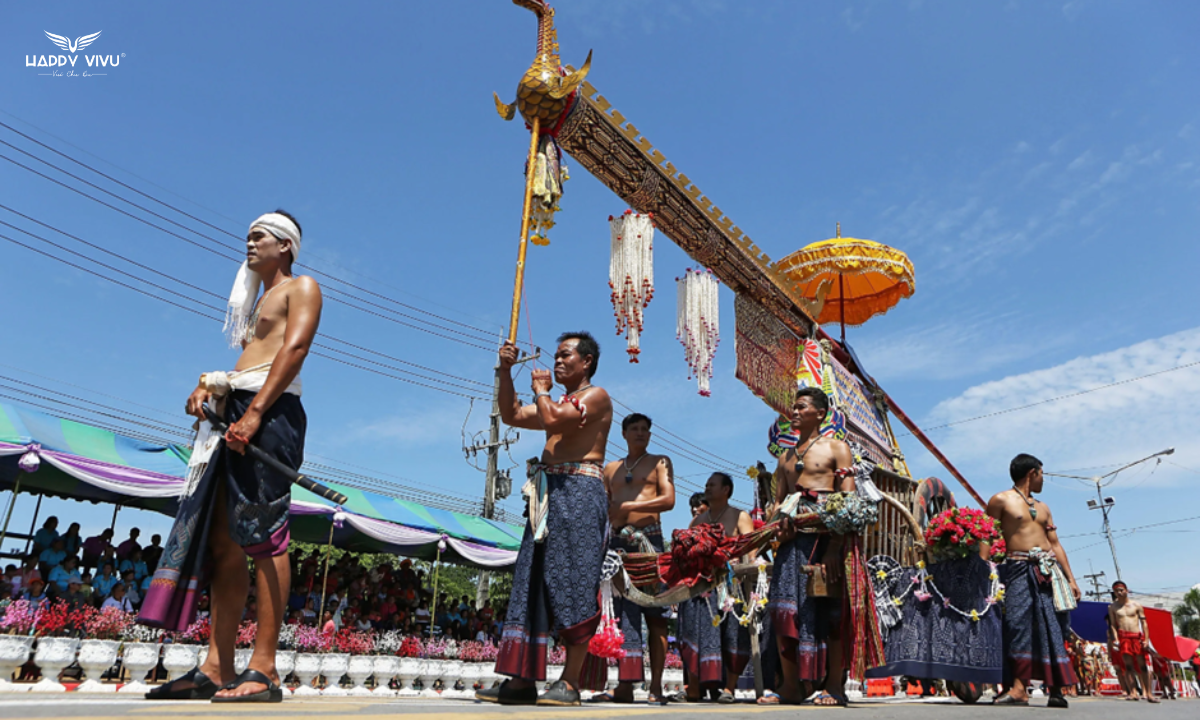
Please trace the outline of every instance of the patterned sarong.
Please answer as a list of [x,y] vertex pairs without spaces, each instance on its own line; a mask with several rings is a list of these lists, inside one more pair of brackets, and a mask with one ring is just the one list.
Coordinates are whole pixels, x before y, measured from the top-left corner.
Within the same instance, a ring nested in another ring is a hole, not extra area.
[[714,626],[712,620],[717,601],[714,593],[709,597],[695,597],[679,605],[679,631],[681,659],[691,678],[698,680],[702,688],[706,686],[725,686],[727,674],[741,675],[750,660],[750,640],[747,628],[742,626],[731,616],[724,617],[719,626]]
[[[626,656],[618,661],[619,681],[640,683],[644,680],[643,653],[645,642],[643,635],[643,620],[657,620],[663,617],[666,608],[642,607],[627,599],[617,596],[614,600],[614,613],[620,620],[620,628],[624,638],[622,646]],[[664,552],[664,542],[661,525],[655,523],[642,528],[627,527],[617,532],[610,539],[609,549],[633,553],[642,553],[643,549],[635,534],[641,535],[649,542],[655,552]]]
[[999,568],[1000,578],[1005,586],[1005,605],[1003,621],[1003,641],[1005,660],[1004,681],[1007,686],[1015,679],[1021,679],[1027,686],[1031,679],[1040,679],[1050,688],[1075,685],[1078,681],[1064,643],[1070,633],[1069,624],[1070,612],[1055,612],[1053,590],[1048,577],[1040,573],[1037,562],[1015,560],[1010,557]]
[[562,643],[569,645],[586,643],[594,633],[600,619],[598,596],[602,564],[606,553],[605,538],[608,525],[607,498],[601,477],[601,463],[564,463],[543,468],[546,486],[545,540],[536,543],[533,529],[527,523],[515,566],[512,591],[495,669],[497,673],[532,681],[545,680],[547,640],[552,626]]
[[[209,536],[214,511],[226,511],[231,538],[253,557],[269,557],[286,553],[289,541],[290,480],[246,455],[227,451],[222,439],[193,491],[181,500],[179,511],[140,611],[139,622],[173,631],[184,631],[194,620],[200,592],[206,583]],[[303,461],[306,416],[298,396],[285,392],[264,414],[260,430],[251,441],[289,467],[298,469]],[[256,393],[235,389],[225,403],[225,420],[231,424],[245,413]],[[225,508],[215,508],[216,493],[222,486],[225,491]]]
[[828,544],[829,536],[824,534],[799,533],[792,541],[780,545],[776,554],[770,587],[768,607],[779,650],[784,657],[797,662],[800,681],[816,681],[824,678],[826,674],[827,639],[833,622],[839,621],[842,598],[816,598],[808,596],[808,576],[803,570],[803,566],[820,562]]
[[[938,678],[957,682],[1000,683],[1003,677],[1002,621],[999,606],[988,607],[987,600],[990,584],[991,565],[975,555],[960,559],[946,560],[932,564],[929,571],[940,594],[921,601],[913,595],[914,580],[918,572],[916,568],[899,569],[886,580],[873,581],[891,585],[885,602],[908,593],[899,612],[899,620],[884,631],[886,664],[868,671],[867,677],[880,678],[901,675],[923,678]],[[981,615],[976,622],[952,608],[978,611]],[[948,599],[953,608],[944,604],[943,599]]]

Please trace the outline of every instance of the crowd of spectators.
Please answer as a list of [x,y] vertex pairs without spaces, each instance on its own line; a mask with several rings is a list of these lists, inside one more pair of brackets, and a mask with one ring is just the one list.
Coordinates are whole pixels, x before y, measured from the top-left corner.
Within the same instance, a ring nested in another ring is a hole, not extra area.
[[[430,578],[407,559],[364,567],[358,557],[347,553],[330,563],[326,574],[323,554],[317,550],[307,554],[292,552],[292,585],[288,603],[287,623],[317,625],[332,632],[345,627],[363,630],[395,631],[418,636],[441,636],[457,640],[498,641],[505,608],[495,608],[487,601],[479,609],[468,594],[456,599],[441,591],[435,603]],[[72,523],[65,533],[58,533],[58,518],[51,515],[33,537],[31,551],[20,566],[9,564],[0,578],[0,600],[21,598],[40,603],[62,598],[73,604],[91,603],[97,607],[117,607],[130,613],[138,610],[163,552],[160,535],[154,535],[145,548],[139,542],[140,530],[133,527],[127,539],[114,546],[111,529],[82,540],[79,523]],[[253,582],[242,620],[254,621],[258,618]],[[209,613],[209,598],[202,594],[198,605],[201,618]]]
[[50,516],[32,538],[32,548],[20,564],[8,564],[0,578],[0,600],[21,598],[36,602],[46,602],[61,598],[73,604],[89,603],[99,607],[117,607],[130,612],[138,608],[162,554],[161,536],[156,534],[151,538],[151,544],[144,547],[139,543],[140,529],[134,527],[126,540],[114,547],[112,530],[105,530],[98,535],[84,539],[80,537],[80,523],[72,523],[63,534],[58,531],[58,517]]
[[[336,630],[343,627],[382,631],[398,630],[405,634],[424,636],[437,635],[457,640],[498,641],[505,608],[494,608],[489,600],[477,609],[472,597],[465,595],[456,598],[441,590],[435,603],[431,580],[423,570],[415,569],[411,560],[405,559],[398,563],[386,562],[366,569],[357,558],[348,553],[331,562],[326,575],[323,554],[315,550],[307,556],[292,553],[292,585],[287,623],[320,625],[324,630]],[[255,609],[252,598],[248,605],[246,619],[251,619]],[[317,611],[324,601],[324,607],[318,619]]]

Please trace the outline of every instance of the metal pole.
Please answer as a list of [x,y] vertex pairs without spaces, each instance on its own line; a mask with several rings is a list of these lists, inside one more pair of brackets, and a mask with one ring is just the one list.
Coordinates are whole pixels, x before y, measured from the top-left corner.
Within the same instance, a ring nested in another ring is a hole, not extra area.
[[1113,558],[1114,566],[1118,580],[1123,582],[1121,571],[1119,564],[1111,531],[1108,512],[1111,506],[1104,503],[1101,492],[1101,485],[1097,481],[1096,486],[1098,499],[1103,516],[1104,530],[1110,549]]
[[16,479],[12,493],[12,497],[6,513],[6,515],[2,529],[0,529],[0,552],[2,552],[5,538],[6,540],[7,532],[14,508],[18,498],[21,478],[23,473],[19,472]]
[[30,546],[36,527],[37,520],[40,510],[40,506],[43,496],[38,494],[34,512],[29,531],[29,537],[26,541],[26,544],[24,554],[28,555],[30,550]]
[[110,525],[110,532],[115,533],[115,525],[117,518],[121,506],[119,503],[115,505],[113,514],[112,519]]
[[318,609],[317,622],[318,627],[322,627],[322,620],[325,609],[328,570],[332,544],[332,540],[335,526],[331,517],[331,523],[329,537],[327,542],[322,583],[321,603]]

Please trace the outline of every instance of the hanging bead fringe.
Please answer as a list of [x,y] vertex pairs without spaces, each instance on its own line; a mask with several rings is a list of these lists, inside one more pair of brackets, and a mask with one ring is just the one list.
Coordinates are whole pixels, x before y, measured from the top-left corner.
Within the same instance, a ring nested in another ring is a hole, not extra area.
[[688,268],[682,278],[677,278],[677,337],[685,349],[685,359],[690,369],[689,379],[694,376],[697,380],[700,396],[711,396],[710,381],[713,374],[712,363],[719,343],[718,280],[709,270],[695,270]]
[[639,343],[640,334],[644,327],[644,311],[654,296],[652,250],[654,227],[652,214],[641,215],[627,209],[621,216],[609,217],[611,237],[610,272],[609,284],[616,323],[616,335],[625,332],[630,363],[639,363],[640,348]]

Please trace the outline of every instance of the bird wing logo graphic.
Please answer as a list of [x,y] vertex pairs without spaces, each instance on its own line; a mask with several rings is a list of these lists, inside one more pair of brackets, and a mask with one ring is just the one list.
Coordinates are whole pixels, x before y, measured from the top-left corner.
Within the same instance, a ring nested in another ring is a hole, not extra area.
[[44,31],[49,40],[62,49],[73,54],[83,50],[95,41],[100,35],[102,31],[83,36],[76,38],[73,42],[66,37],[48,32]]

